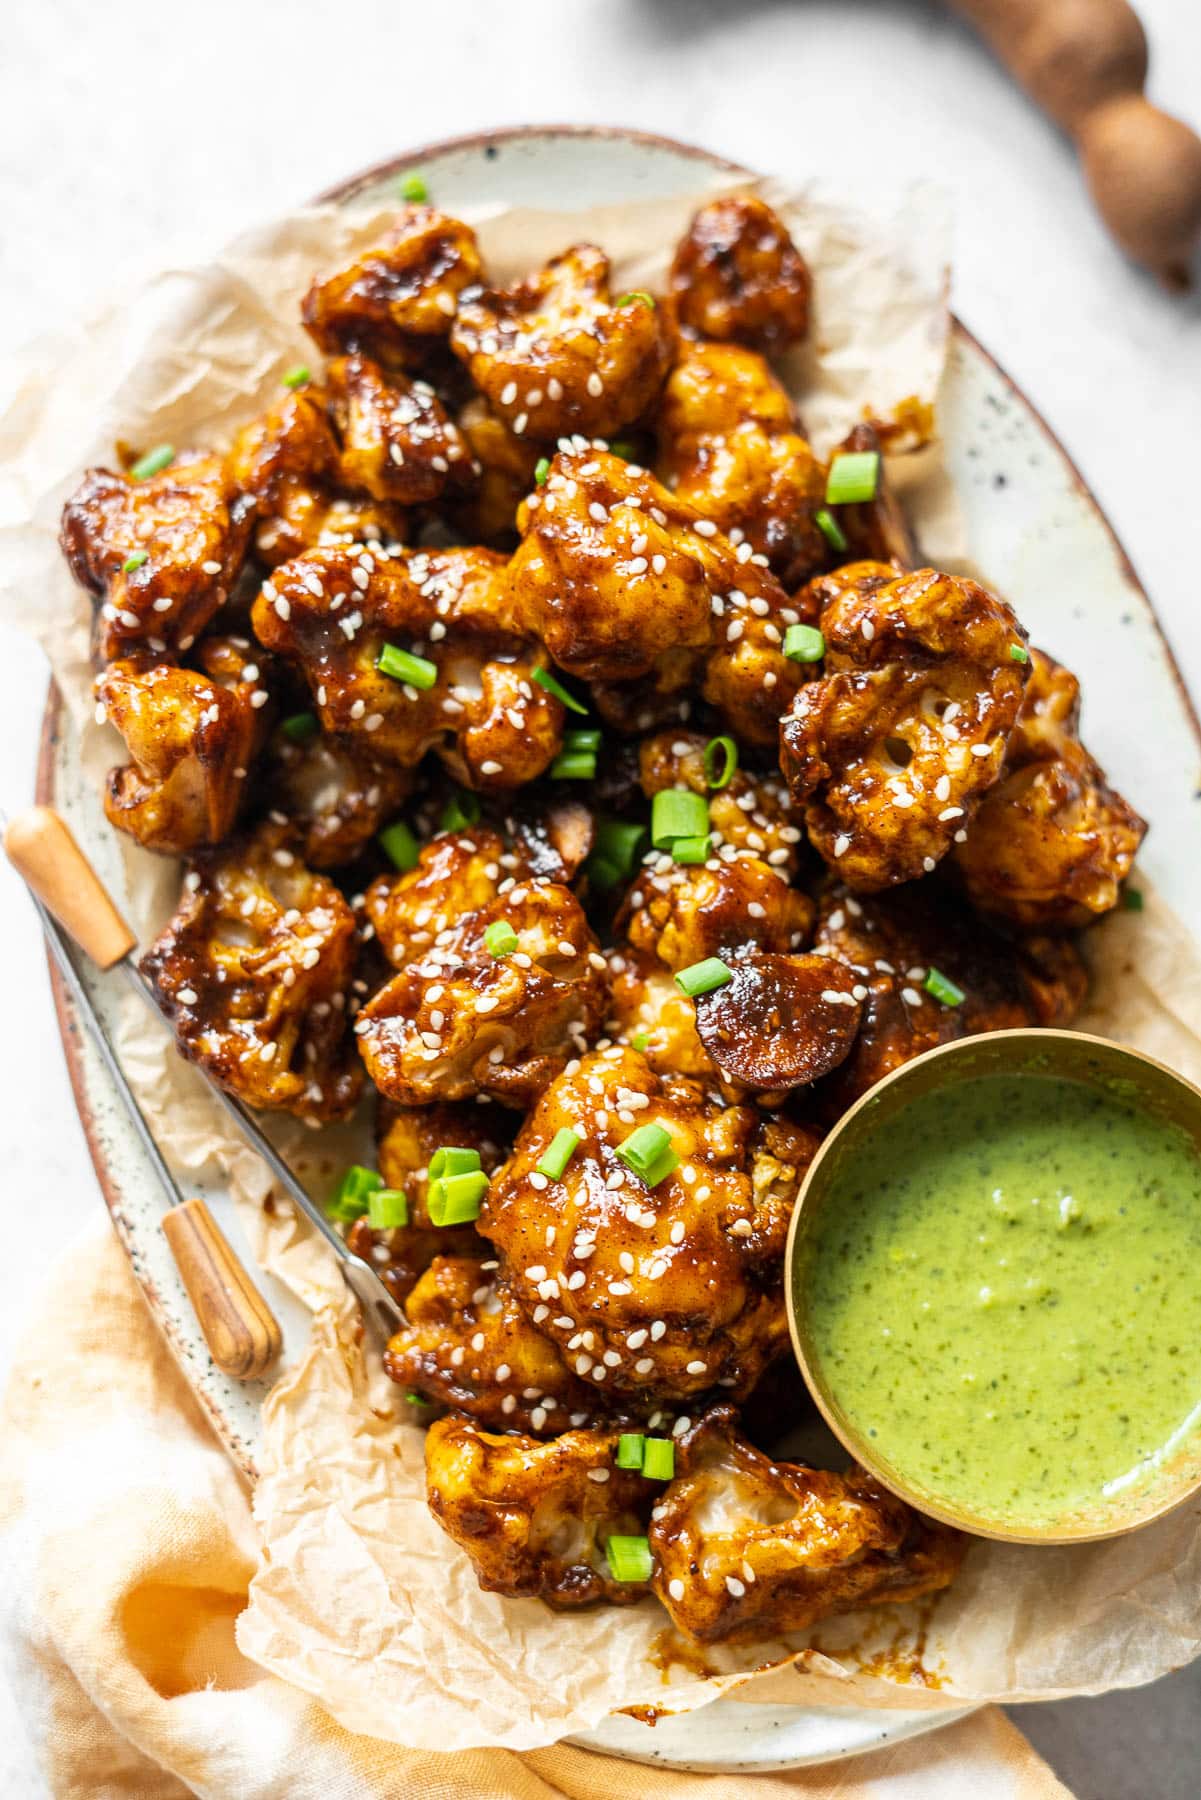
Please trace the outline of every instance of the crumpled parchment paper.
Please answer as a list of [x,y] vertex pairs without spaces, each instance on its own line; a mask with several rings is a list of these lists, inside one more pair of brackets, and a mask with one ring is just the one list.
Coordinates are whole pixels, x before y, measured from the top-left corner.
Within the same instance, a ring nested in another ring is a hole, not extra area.
[[[1201,1506],[1183,1507],[1153,1527],[1110,1543],[1046,1550],[977,1542],[949,1593],[911,1607],[870,1609],[817,1627],[808,1641],[713,1653],[707,1675],[665,1655],[665,1617],[654,1603],[567,1616],[479,1591],[468,1558],[442,1533],[425,1508],[421,1432],[396,1417],[395,1391],[359,1343],[354,1314],[330,1253],[270,1188],[263,1166],[230,1130],[187,1065],[165,1054],[161,1030],[138,1010],[124,1020],[122,1056],[162,1147],[182,1173],[227,1172],[259,1260],[315,1312],[311,1348],[279,1381],[265,1407],[255,1507],[264,1558],[237,1632],[244,1653],[318,1698],[350,1730],[447,1752],[485,1743],[527,1749],[588,1728],[616,1707],[687,1711],[730,1691],[745,1701],[914,1707],[1065,1696],[1147,1681],[1201,1652]],[[207,265],[166,269],[75,332],[35,348],[13,365],[0,431],[0,606],[42,641],[81,734],[81,762],[94,787],[121,752],[117,737],[91,720],[87,600],[74,587],[56,548],[58,510],[86,464],[112,461],[112,442],[219,444],[277,393],[282,372],[311,353],[298,323],[298,301],[315,269],[346,259],[387,223],[379,211],[311,208],[241,237]],[[946,348],[947,222],[940,196],[914,189],[882,217],[857,212],[817,191],[762,186],[788,220],[816,275],[816,329],[787,372],[811,438],[826,451],[867,411],[886,419],[907,400],[935,401]],[[1145,911],[1114,915],[1088,937],[1095,993],[1079,1026],[1134,1043],[1201,1082],[1201,955],[1170,912],[1148,892]],[[674,242],[702,194],[569,214],[497,209],[474,217],[490,269],[503,281],[585,236],[609,250],[621,286],[659,286]],[[967,548],[937,443],[890,461],[930,561],[959,562]],[[172,909],[178,867],[121,841],[127,912],[146,941]],[[276,1135],[316,1194],[361,1145],[350,1126],[316,1136],[286,1121]]]

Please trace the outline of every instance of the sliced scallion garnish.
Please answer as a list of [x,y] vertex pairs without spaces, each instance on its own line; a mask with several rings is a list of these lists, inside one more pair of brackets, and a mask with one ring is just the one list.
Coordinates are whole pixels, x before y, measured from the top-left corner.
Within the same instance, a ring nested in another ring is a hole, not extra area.
[[403,1190],[380,1187],[368,1195],[367,1210],[368,1225],[377,1230],[388,1230],[406,1226],[409,1221],[407,1196]]
[[535,1166],[538,1172],[553,1180],[561,1179],[581,1140],[579,1135],[569,1127],[561,1127]]
[[416,868],[419,858],[420,846],[413,832],[406,822],[398,819],[378,834],[378,842],[397,870],[403,872]]
[[319,728],[319,723],[316,715],[310,712],[294,714],[282,721],[280,729],[290,742],[303,745],[317,735]]
[[643,1582],[649,1580],[653,1571],[653,1559],[647,1537],[621,1534],[612,1534],[605,1545],[606,1556],[613,1578],[619,1582]]
[[928,993],[946,1007],[957,1007],[965,1001],[965,992],[935,967],[930,967],[923,985]]
[[376,660],[376,666],[382,673],[399,682],[406,683],[422,690],[428,690],[435,685],[438,675],[437,664],[390,644],[385,644]]
[[645,1440],[642,1461],[642,1473],[648,1479],[664,1481],[673,1480],[675,1471],[673,1439],[649,1436]]
[[587,714],[587,706],[575,696],[549,671],[540,668],[533,671],[531,678],[546,691],[555,697],[570,711],[580,715]]
[[136,461],[129,470],[130,478],[136,481],[143,481],[162,471],[173,462],[175,455],[174,447],[169,444],[162,444],[153,448]]
[[291,390],[295,390],[309,383],[312,378],[310,369],[306,364],[297,365],[286,372],[282,379],[285,386]]
[[481,1169],[447,1176],[431,1181],[427,1196],[427,1209],[432,1223],[439,1228],[471,1222],[479,1217],[483,1198],[489,1186],[489,1178]]
[[703,765],[707,784],[712,791],[719,791],[727,786],[738,768],[739,756],[737,744],[731,736],[723,735],[712,739],[706,744],[703,756]]
[[709,828],[708,803],[704,797],[683,789],[667,789],[655,794],[652,801],[651,835],[653,845],[660,849],[669,849],[676,839],[693,839],[705,836]]
[[789,626],[786,630],[783,647],[785,656],[792,660],[805,663],[819,661],[825,655],[825,641],[822,632],[816,627],[797,623]]
[[848,540],[838,521],[830,511],[824,507],[818,509],[814,515],[814,521],[830,546],[835,551],[841,553],[848,549]]
[[519,947],[519,937],[512,925],[506,920],[494,920],[486,928],[484,934],[485,946],[493,957],[499,959],[509,955]]
[[618,1468],[638,1471],[642,1469],[644,1447],[646,1442],[645,1434],[622,1433],[619,1437],[615,1461]]
[[825,494],[826,505],[862,503],[873,499],[877,491],[881,457],[877,450],[836,454],[830,463]]
[[617,1147],[616,1154],[648,1187],[655,1187],[677,1167],[679,1159],[672,1146],[670,1135],[664,1127],[655,1122],[638,1127]]
[[674,976],[675,983],[682,993],[691,998],[696,998],[717,990],[731,981],[733,977],[733,970],[719,957],[709,957],[689,966]]

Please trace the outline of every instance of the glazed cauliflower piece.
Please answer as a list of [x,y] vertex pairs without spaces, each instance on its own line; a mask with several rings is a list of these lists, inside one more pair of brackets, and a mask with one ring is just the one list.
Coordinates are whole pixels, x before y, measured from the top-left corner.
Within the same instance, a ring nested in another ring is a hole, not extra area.
[[237,491],[225,462],[219,456],[185,452],[158,473],[141,480],[103,468],[91,468],[62,510],[60,545],[74,578],[100,601],[93,630],[96,660],[103,664],[146,649],[157,654],[186,652],[227,600],[242,565],[252,521],[252,505]]
[[[854,993],[862,998],[862,1022],[851,1054],[825,1086],[825,1100],[836,1116],[883,1076],[924,1051],[966,1035],[1035,1025],[1070,1024],[1087,991],[1084,965],[1074,947],[1065,942],[1053,960],[1045,957],[1041,940],[1013,943],[996,933],[936,883],[863,898],[834,883],[821,898],[814,948],[839,961],[855,977]],[[961,1004],[945,1005],[924,986],[933,968],[946,977],[965,995]]]
[[899,576],[886,565],[858,564],[818,580],[825,651],[824,674],[802,686],[780,728],[780,762],[796,804],[804,806],[810,841],[848,887],[868,893],[911,880],[933,869],[967,827],[983,795],[998,779],[1029,671],[1026,635],[1009,606],[976,583],[927,569]]
[[202,1066],[224,1089],[255,1108],[287,1111],[318,1121],[349,1114],[362,1084],[346,1028],[347,995],[354,973],[357,937],[353,914],[336,887],[298,862],[288,829],[269,822],[252,833],[197,856],[174,916],[139,964],[174,1030],[180,1054]]
[[489,1434],[467,1419],[448,1417],[434,1422],[426,1437],[427,1500],[435,1519],[470,1558],[481,1588],[514,1597],[538,1597],[557,1608],[576,1607],[603,1600],[620,1605],[638,1600],[649,1590],[646,1583],[616,1581],[604,1553],[611,1535],[642,1536],[654,1493],[641,1474],[616,1468],[617,1432],[575,1430],[546,1443],[527,1436]]
[[263,785],[274,809],[302,834],[301,852],[306,866],[316,869],[335,868],[355,861],[383,826],[391,821],[412,787],[410,771],[372,758],[356,741],[332,738],[318,732],[304,741],[293,741],[279,731],[272,740]]
[[302,303],[302,319],[313,340],[326,355],[361,351],[394,368],[424,368],[443,351],[462,291],[479,283],[483,272],[474,232],[465,224],[422,204],[401,208],[395,225],[382,241],[367,248],[347,266],[314,280]]
[[758,857],[712,858],[704,865],[679,865],[664,854],[639,875],[624,903],[615,925],[636,952],[652,954],[674,973],[701,961],[752,945],[766,951],[785,952],[801,947],[809,938],[814,918],[814,902]]
[[[545,660],[538,649],[506,629],[498,590],[504,559],[487,550],[464,548],[390,554],[360,547],[309,552],[276,570],[253,605],[253,625],[260,642],[296,663],[309,685],[323,730],[355,742],[373,758],[412,768],[432,748],[460,782],[485,791],[516,787],[541,775],[562,744],[562,703],[532,679]],[[388,675],[378,664],[386,645],[419,658],[422,685]]]
[[723,787],[715,791],[709,787],[705,763],[706,736],[701,733],[678,727],[646,736],[639,745],[639,778],[643,793],[649,800],[660,791],[676,788],[687,789],[707,799],[713,848],[722,854],[727,845],[741,855],[755,856],[788,879],[795,875],[799,861],[798,850],[804,835],[792,811],[788,788],[777,770],[759,770],[740,764]]
[[[616,1396],[679,1401],[719,1384],[744,1395],[787,1340],[780,1281],[778,1190],[773,1190],[770,1227],[758,1216],[751,1167],[757,1118],[753,1107],[715,1105],[695,1083],[658,1078],[641,1055],[615,1046],[573,1063],[551,1083],[527,1117],[510,1158],[485,1196],[478,1229],[496,1246],[519,1302],[537,1326],[562,1346],[576,1375]],[[679,1164],[651,1187],[617,1153],[636,1128],[657,1124],[669,1133]],[[581,1139],[561,1178],[553,1181],[536,1168],[559,1129],[567,1128]]]
[[480,471],[476,493],[455,510],[455,519],[463,524],[470,539],[508,550],[516,543],[518,508],[522,499],[534,489],[541,452],[538,442],[516,436],[478,393],[469,399],[458,413],[457,425]]
[[638,729],[659,698],[673,704],[698,677],[704,697],[721,712],[732,731],[748,744],[774,745],[779,722],[802,678],[797,664],[783,656],[783,633],[799,616],[777,583],[745,544],[736,548],[705,518],[671,494],[644,469],[603,451],[574,449],[556,454],[544,485],[526,501],[518,516],[523,539],[506,572],[507,603],[517,627],[543,642],[555,662],[573,676],[600,684],[593,695],[602,714],[623,729]]
[[677,1475],[654,1508],[648,1535],[655,1564],[653,1587],[676,1627],[702,1643],[773,1637],[805,1630],[822,1618],[862,1606],[908,1601],[949,1586],[967,1548],[963,1535],[919,1515],[854,1464],[844,1474],[771,1460],[736,1434],[733,1408],[719,1406],[676,1438]]
[[1039,650],[1032,650],[1031,676],[1008,747],[1002,778],[984,799],[954,857],[970,900],[983,911],[1001,916],[1019,925],[1060,929],[1083,925],[1115,906],[1148,826],[1116,791],[1079,737],[1080,692],[1077,677]]
[[108,772],[104,797],[105,813],[111,823],[147,848],[177,855],[220,842],[233,828],[246,795],[248,771],[265,738],[269,721],[269,694],[246,640],[209,638],[199,648],[203,671],[187,670],[143,652],[108,664],[96,681],[97,718],[113,725],[123,736],[131,762]]
[[665,486],[712,521],[737,545],[745,542],[764,556],[785,586],[792,588],[826,565],[830,550],[814,516],[824,505],[827,471],[799,431],[791,400],[761,354],[734,344],[684,343],[666,385],[657,417],[659,448],[656,473]]
[[511,288],[485,291],[461,301],[451,334],[451,346],[494,412],[517,437],[546,441],[566,435],[609,436],[647,411],[656,399],[670,360],[669,340],[659,308],[644,294],[610,297],[608,257],[592,244],[577,244]]
[[421,848],[416,867],[402,874],[382,874],[368,886],[363,906],[385,956],[399,970],[420,959],[435,945],[441,950],[459,942],[464,929],[470,929],[477,914],[492,906],[502,888],[518,870],[521,864],[497,833],[479,824],[465,831],[440,833]]
[[327,370],[330,410],[341,440],[339,472],[342,487],[365,492],[378,501],[414,507],[460,496],[472,486],[478,472],[467,444],[428,382],[399,375],[390,378],[368,357],[356,354],[333,359]]
[[681,325],[702,338],[743,343],[767,354],[777,354],[808,334],[812,277],[779,215],[759,197],[735,194],[710,201],[697,212],[675,251],[669,282]]
[[391,1338],[384,1355],[384,1369],[394,1381],[475,1419],[483,1429],[553,1435],[591,1420],[597,1409],[597,1392],[570,1373],[556,1345],[529,1323],[492,1261],[485,1270],[483,1258],[437,1255],[409,1293],[405,1305],[407,1326]]

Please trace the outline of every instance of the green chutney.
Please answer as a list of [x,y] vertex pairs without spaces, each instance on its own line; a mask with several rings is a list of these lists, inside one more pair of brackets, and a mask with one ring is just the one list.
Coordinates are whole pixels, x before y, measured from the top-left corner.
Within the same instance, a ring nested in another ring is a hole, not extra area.
[[1090,1085],[1041,1075],[985,1075],[920,1096],[850,1154],[798,1255],[798,1288],[814,1370],[855,1427],[898,1474],[947,1504],[997,1524],[1050,1525],[1140,1481],[1201,1423],[1201,1159],[1187,1134]]

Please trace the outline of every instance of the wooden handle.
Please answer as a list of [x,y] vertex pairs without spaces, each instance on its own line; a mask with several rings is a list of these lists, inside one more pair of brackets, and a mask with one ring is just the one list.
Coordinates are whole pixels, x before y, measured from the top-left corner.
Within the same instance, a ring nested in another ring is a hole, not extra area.
[[100,969],[108,969],[135,948],[137,942],[64,821],[52,808],[37,806],[13,818],[4,834],[4,849],[11,863],[75,942]]
[[180,1204],[165,1214],[161,1224],[214,1362],[227,1374],[245,1380],[257,1378],[274,1362],[282,1347],[281,1328],[259,1291],[249,1280],[203,1200],[195,1197]]

